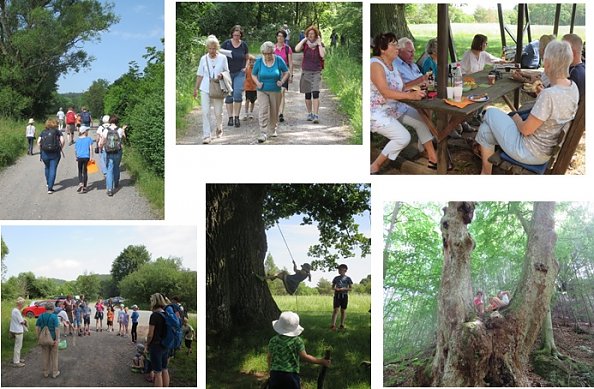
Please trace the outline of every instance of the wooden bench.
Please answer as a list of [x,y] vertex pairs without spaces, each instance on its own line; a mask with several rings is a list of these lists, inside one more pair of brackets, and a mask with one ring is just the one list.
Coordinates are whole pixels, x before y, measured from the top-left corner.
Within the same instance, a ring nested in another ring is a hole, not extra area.
[[575,117],[573,120],[565,125],[560,133],[557,144],[549,161],[542,165],[524,165],[506,156],[502,150],[497,150],[489,159],[490,163],[509,174],[553,174],[560,175],[565,174],[568,168],[576,149],[585,130],[585,98],[580,101]]

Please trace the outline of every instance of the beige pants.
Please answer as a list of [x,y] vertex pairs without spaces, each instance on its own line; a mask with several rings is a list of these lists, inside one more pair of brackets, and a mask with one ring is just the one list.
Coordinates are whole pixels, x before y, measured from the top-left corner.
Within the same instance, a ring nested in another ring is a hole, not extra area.
[[201,101],[203,124],[203,138],[211,137],[210,106],[214,107],[214,111],[216,127],[219,131],[222,131],[223,125],[222,127],[223,117],[222,118],[223,110],[223,99],[210,98],[208,93],[201,91]]
[[23,339],[23,333],[19,333],[21,334],[14,334],[15,338],[14,352],[13,357],[13,363],[16,364],[20,363],[20,356],[22,347]]
[[58,344],[52,346],[41,346],[42,351],[43,371],[44,375],[48,375],[51,369],[51,374],[54,375],[58,372]]
[[282,96],[280,92],[257,91],[257,100],[260,105],[259,110],[259,123],[261,132],[268,135],[273,132],[278,122],[279,108]]

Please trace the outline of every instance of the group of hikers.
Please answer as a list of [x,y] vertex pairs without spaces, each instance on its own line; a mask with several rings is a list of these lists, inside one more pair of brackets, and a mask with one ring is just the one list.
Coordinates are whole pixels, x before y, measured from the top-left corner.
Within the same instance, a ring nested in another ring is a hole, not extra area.
[[[268,368],[270,375],[268,382],[268,389],[300,389],[299,363],[300,360],[329,367],[331,363],[330,359],[316,358],[305,351],[304,340],[299,336],[305,329],[299,325],[299,315],[291,311],[281,312],[279,319],[272,322],[272,327],[277,334],[268,342]],[[348,305],[348,294],[351,290],[353,283],[350,277],[346,276],[348,268],[347,264],[342,264],[337,267],[339,275],[332,279],[332,289],[334,293],[333,302],[333,308],[330,329],[336,331],[336,321],[340,310],[340,331],[345,329],[346,310]],[[301,282],[308,278],[311,282],[311,264],[305,263],[299,269],[293,260],[294,274],[289,274],[286,270],[273,275],[262,276],[255,274],[261,281],[281,279],[288,294],[293,295]]]
[[[258,118],[260,133],[257,139],[259,143],[265,143],[269,136],[278,137],[279,123],[285,122],[285,106],[286,94],[294,75],[293,52],[303,52],[299,90],[305,96],[306,120],[319,124],[320,91],[321,75],[324,65],[325,50],[319,30],[314,26],[309,26],[293,49],[290,44],[290,31],[286,24],[277,31],[275,41],[265,41],[260,47],[261,56],[257,58],[251,54],[244,38],[244,29],[238,24],[231,29],[231,37],[221,44],[215,35],[208,36],[205,43],[208,53],[201,57],[197,72],[194,97],[200,93],[202,110],[203,144],[209,144],[213,137],[220,138],[223,134],[223,100],[226,105],[228,117],[227,126],[237,128],[241,126],[240,117],[244,91],[246,100],[243,121],[253,119],[255,101],[259,101]],[[214,110],[215,132],[211,131],[210,112],[211,105]]]
[[[122,156],[122,145],[126,135],[125,131],[127,126],[120,127],[118,115],[104,115],[93,139],[89,133],[93,124],[91,115],[84,106],[80,114],[75,114],[74,108],[70,107],[65,115],[61,107],[55,119],[51,118],[46,120],[44,128],[36,139],[40,150],[40,160],[44,163],[47,194],[53,194],[57,175],[57,169],[62,156],[65,156],[63,149],[66,143],[63,132],[67,133],[68,145],[75,145],[75,156],[78,167],[78,184],[76,191],[81,194],[87,193],[89,189],[88,182],[88,166],[94,163],[93,155],[99,155],[99,167],[106,180],[106,190],[109,197],[113,196],[120,184],[120,167]],[[29,144],[28,154],[33,156],[33,145],[36,134],[35,121],[31,117],[26,128],[26,134]],[[77,140],[73,133],[78,132]]]
[[[105,301],[99,296],[94,306],[95,332],[103,332],[103,320],[106,315],[106,332],[114,332],[114,317],[119,325],[117,336],[127,337],[129,324],[131,320],[131,340],[136,352],[131,365],[132,371],[146,374],[145,379],[157,386],[169,386],[170,378],[167,367],[169,361],[181,347],[181,341],[184,340],[188,355],[192,352],[192,344],[196,332],[189,323],[187,312],[179,302],[179,298],[175,297],[170,300],[158,292],[150,296],[151,313],[145,345],[138,343],[138,329],[140,314],[137,305],[131,305],[132,315],[124,304],[113,304],[111,298]],[[91,306],[83,294],[78,299],[69,294],[65,299],[45,303],[45,312],[40,315],[36,321],[35,328],[42,354],[43,364],[43,376],[56,378],[61,374],[58,365],[58,351],[66,346],[66,336],[90,336]],[[21,356],[21,352],[24,333],[28,331],[28,323],[21,313],[26,300],[19,296],[11,313],[10,332],[15,341],[12,367],[25,367],[25,361]],[[64,328],[61,332],[61,323]]]
[[[522,65],[531,69],[543,67],[545,72],[519,70],[513,73],[513,78],[522,82],[534,82],[538,79],[543,83],[535,90],[536,100],[517,111],[508,113],[493,107],[482,110],[462,124],[450,136],[459,138],[462,131],[477,132],[476,141],[471,144],[473,151],[481,160],[481,174],[492,174],[492,165],[489,159],[498,145],[513,159],[524,164],[537,165],[548,162],[555,149],[559,135],[565,124],[574,119],[579,101],[585,97],[585,68],[582,58],[583,41],[577,34],[565,34],[561,40],[556,40],[555,36],[545,35],[538,41],[530,42],[524,49]],[[482,34],[475,34],[470,49],[465,52],[460,62],[451,64],[452,74],[444,75],[438,74],[437,65],[438,61],[447,59],[438,58],[437,39],[428,40],[424,54],[415,62],[415,44],[407,37],[398,38],[394,33],[380,33],[373,39],[373,54],[370,73],[371,83],[370,98],[371,120],[371,132],[386,136],[390,140],[370,166],[370,174],[377,174],[386,162],[395,160],[399,154],[410,142],[411,136],[404,125],[411,126],[418,135],[418,151],[428,159],[428,168],[437,169],[437,156],[429,128],[416,109],[407,104],[405,100],[422,100],[428,93],[422,88],[442,77],[450,77],[459,71],[464,79],[471,80],[473,74],[484,70],[485,65],[508,63],[505,59],[499,58],[487,52],[488,38]],[[448,169],[454,168],[449,162]]]

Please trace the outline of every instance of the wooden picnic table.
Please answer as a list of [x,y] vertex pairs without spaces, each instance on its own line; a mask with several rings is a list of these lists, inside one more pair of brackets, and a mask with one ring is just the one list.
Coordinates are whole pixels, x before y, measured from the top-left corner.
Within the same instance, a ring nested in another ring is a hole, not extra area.
[[[473,115],[478,110],[498,99],[502,98],[513,111],[517,109],[506,95],[517,90],[523,85],[522,83],[511,79],[511,73],[502,71],[502,79],[496,80],[495,84],[488,86],[488,69],[483,71],[464,76],[474,78],[475,82],[480,86],[467,92],[463,92],[463,96],[488,94],[489,100],[485,102],[477,102],[470,104],[463,108],[459,108],[448,104],[441,98],[417,100],[409,100],[403,101],[418,111],[425,122],[436,139],[438,144],[437,152],[438,158],[438,163],[437,170],[438,174],[447,174],[448,160],[447,143],[448,135],[463,122]],[[434,111],[437,115],[437,123],[433,122],[432,114]]]

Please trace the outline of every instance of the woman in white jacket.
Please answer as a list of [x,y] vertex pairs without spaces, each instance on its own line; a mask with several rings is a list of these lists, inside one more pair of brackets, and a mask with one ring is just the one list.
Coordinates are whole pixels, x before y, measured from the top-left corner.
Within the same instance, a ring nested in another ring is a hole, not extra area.
[[216,131],[216,138],[222,136],[223,132],[222,118],[223,110],[223,98],[214,98],[209,95],[210,80],[214,79],[218,80],[222,79],[222,72],[229,71],[226,55],[219,53],[220,44],[218,40],[214,35],[210,35],[206,41],[206,46],[209,52],[201,57],[197,72],[196,82],[194,92],[195,98],[200,90],[203,124],[203,144],[207,144],[211,142],[210,107],[212,105],[215,113]]

